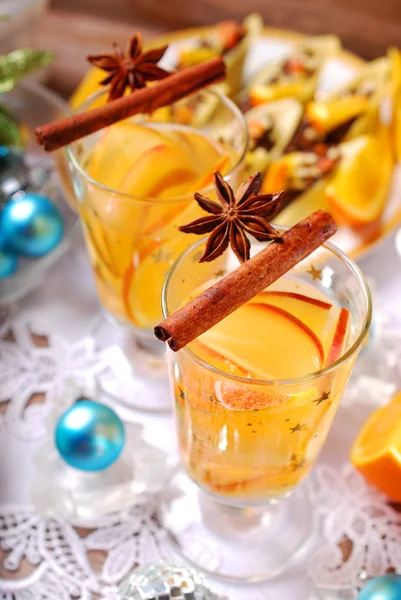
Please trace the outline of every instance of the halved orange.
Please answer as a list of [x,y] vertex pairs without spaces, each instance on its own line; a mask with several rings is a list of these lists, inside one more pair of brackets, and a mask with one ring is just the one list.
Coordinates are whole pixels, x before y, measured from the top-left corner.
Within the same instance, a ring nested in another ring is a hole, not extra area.
[[360,431],[351,451],[351,461],[368,482],[372,484],[396,502],[401,502],[401,392],[399,392],[390,404],[373,412]]

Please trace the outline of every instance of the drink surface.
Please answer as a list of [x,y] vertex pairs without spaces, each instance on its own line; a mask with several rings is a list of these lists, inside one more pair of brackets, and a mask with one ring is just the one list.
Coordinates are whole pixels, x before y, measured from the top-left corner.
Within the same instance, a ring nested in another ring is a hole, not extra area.
[[350,312],[340,308],[310,285],[290,278],[282,278],[267,290],[258,295],[189,345],[189,350],[215,370],[205,367],[186,351],[176,358],[180,375],[176,380],[175,389],[180,447],[184,462],[190,474],[203,488],[235,505],[263,504],[270,499],[286,494],[307,475],[317,456],[327,434],[351,368],[350,364],[307,381],[287,384],[279,380],[304,377],[336,361],[343,354],[350,342]]
[[178,226],[202,215],[193,197],[193,193],[210,185],[215,168],[227,174],[236,158],[201,132],[183,125],[163,124],[141,124],[127,120],[113,125],[99,135],[90,152],[83,156],[82,166],[93,181],[88,183],[84,200],[80,205],[80,211],[101,300],[107,311],[120,321],[127,321],[139,328],[149,329],[161,318],[160,297],[165,276],[174,259],[193,242],[193,237],[178,232]]

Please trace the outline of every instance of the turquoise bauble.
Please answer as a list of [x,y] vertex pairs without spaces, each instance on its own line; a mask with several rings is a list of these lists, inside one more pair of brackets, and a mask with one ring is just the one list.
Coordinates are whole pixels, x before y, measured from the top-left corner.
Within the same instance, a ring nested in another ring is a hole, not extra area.
[[361,591],[358,597],[358,600],[401,600],[401,575],[395,574],[388,574],[383,576],[377,577],[369,581]]
[[97,402],[85,399],[80,399],[60,417],[55,430],[55,444],[60,455],[67,464],[77,469],[91,472],[105,469],[115,462],[124,447],[124,427],[122,421],[113,410],[106,406]]
[[18,258],[14,255],[0,250],[0,280],[4,279],[12,275],[17,269],[18,263]]
[[0,231],[6,248],[14,253],[31,257],[40,257],[47,254],[59,244],[63,236],[64,226],[62,217],[58,209],[47,197],[28,192],[21,197],[8,201],[0,214]]

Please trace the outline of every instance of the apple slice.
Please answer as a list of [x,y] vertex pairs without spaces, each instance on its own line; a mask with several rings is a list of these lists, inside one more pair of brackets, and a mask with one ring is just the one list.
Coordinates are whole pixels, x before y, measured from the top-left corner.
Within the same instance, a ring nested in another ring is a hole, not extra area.
[[272,379],[282,379],[306,375],[319,369],[323,363],[324,355],[322,344],[313,331],[299,319],[281,308],[260,303],[247,303],[200,337],[200,341],[251,373],[257,373],[261,378]]
[[332,304],[319,299],[315,298],[299,293],[287,291],[271,290],[273,291],[265,291],[259,294],[250,301],[252,303],[265,303],[285,310],[300,320],[315,333],[319,340],[323,341],[323,337],[328,319],[328,312],[332,309]]
[[350,311],[344,308],[341,308],[334,334],[329,352],[326,361],[326,366],[330,365],[337,361],[342,355],[344,351],[346,341],[349,329],[350,319]]
[[162,144],[164,145],[169,144],[168,139],[155,130],[145,126],[124,120],[107,128],[98,141],[91,156],[89,166],[89,173],[92,178],[106,186],[113,189],[117,189],[124,176],[141,155],[151,148]]
[[189,183],[197,180],[197,174],[189,159],[191,158],[177,147],[168,145],[164,141],[163,143],[152,147],[145,151],[135,161],[131,161],[129,168],[118,187],[120,192],[143,198],[147,197],[151,198],[155,198],[167,188],[178,183]]
[[93,214],[83,207],[80,208],[80,213],[84,229],[91,251],[92,261],[94,262],[98,261],[109,273],[115,277],[119,276],[119,270],[112,257],[104,229]]
[[[155,198],[172,193],[171,189],[178,189],[181,194],[193,183],[197,180],[197,173],[194,166],[190,161],[190,156],[183,153],[179,148],[163,144],[152,148],[147,151],[132,165],[119,186],[120,192],[141,198]],[[135,222],[140,224],[141,232],[150,235],[169,222],[183,210],[182,206],[161,202],[157,203],[131,202],[136,209]],[[129,222],[132,222],[132,214]]]
[[[249,371],[232,361],[228,359],[222,354],[206,345],[197,339],[190,343],[190,348],[196,355],[207,363],[212,365],[216,368],[234,375],[242,377],[246,377],[249,376]],[[253,377],[258,377],[255,373]]]
[[225,465],[206,465],[202,478],[204,485],[215,492],[226,495],[241,496],[245,494],[269,497],[269,495],[276,497],[278,489],[282,494],[303,479],[309,470],[311,466],[306,464],[304,466],[295,470],[288,467],[286,468],[282,466],[257,469],[232,467]]

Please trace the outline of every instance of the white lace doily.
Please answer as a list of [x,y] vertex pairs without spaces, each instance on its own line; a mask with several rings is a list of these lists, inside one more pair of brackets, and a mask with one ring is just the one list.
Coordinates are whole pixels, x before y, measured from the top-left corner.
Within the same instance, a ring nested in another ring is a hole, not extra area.
[[[42,423],[47,411],[46,394],[51,391],[55,392],[68,379],[72,376],[76,379],[93,385],[96,377],[108,368],[114,354],[120,351],[116,348],[111,347],[100,353],[96,351],[94,338],[85,337],[74,343],[69,342],[58,336],[47,332],[46,327],[36,320],[34,325],[29,321],[14,320],[11,325],[11,339],[0,339],[0,403],[7,403],[4,419],[5,425],[16,435],[22,439],[33,440],[43,435]],[[30,399],[37,394],[45,394],[44,401],[39,404],[29,404]]]
[[11,572],[23,568],[24,576],[20,579],[0,579],[0,599],[5,600],[71,600],[77,598],[88,600],[95,594],[103,600],[118,600],[117,584],[140,562],[151,562],[160,558],[171,556],[171,549],[166,547],[163,533],[156,519],[154,505],[149,502],[145,505],[134,505],[129,510],[94,521],[74,524],[54,519],[40,517],[32,507],[2,506],[0,510],[0,535],[1,549],[7,553],[3,563],[4,568]]
[[325,543],[321,545],[310,561],[309,574],[316,586],[330,588],[353,588],[359,586],[364,579],[379,576],[391,569],[401,573],[401,514],[389,505],[386,497],[367,484],[359,473],[350,465],[346,465],[341,472],[328,466],[318,466],[313,477],[315,504],[322,518]]

